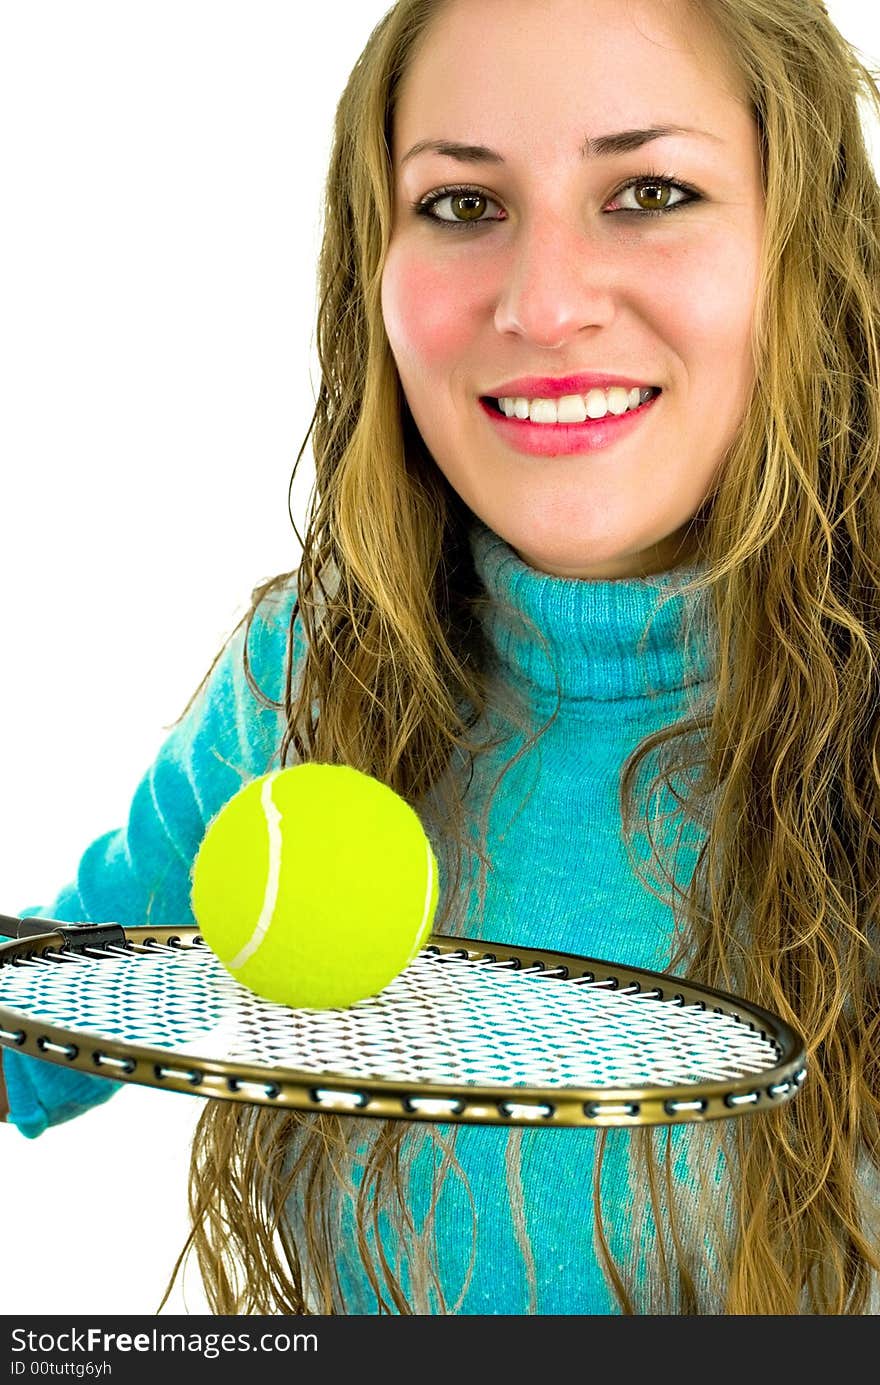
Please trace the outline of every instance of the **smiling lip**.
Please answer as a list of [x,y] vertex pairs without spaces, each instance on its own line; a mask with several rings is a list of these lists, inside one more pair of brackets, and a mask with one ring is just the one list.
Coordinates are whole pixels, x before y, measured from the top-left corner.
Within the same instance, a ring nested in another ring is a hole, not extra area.
[[558,397],[573,394],[585,394],[592,388],[607,389],[618,386],[628,390],[635,388],[646,388],[652,386],[651,380],[637,380],[605,373],[596,372],[557,377],[544,377],[534,376],[520,377],[483,391],[484,397],[498,398],[505,397],[523,397],[528,399]]
[[525,454],[548,457],[577,455],[604,449],[631,433],[659,401],[663,394],[654,396],[635,410],[619,415],[606,414],[603,418],[579,423],[541,424],[504,415],[485,399],[479,399],[480,407],[505,440],[514,449]]

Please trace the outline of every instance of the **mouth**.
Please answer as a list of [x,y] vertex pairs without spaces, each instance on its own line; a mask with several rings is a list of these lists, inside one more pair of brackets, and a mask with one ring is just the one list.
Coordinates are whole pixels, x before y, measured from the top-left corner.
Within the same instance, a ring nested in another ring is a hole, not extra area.
[[622,414],[607,413],[601,418],[569,423],[551,422],[544,423],[507,416],[501,409],[497,399],[489,396],[479,396],[479,403],[483,412],[501,438],[516,451],[539,456],[567,456],[602,450],[621,440],[635,430],[656,408],[663,391],[658,387],[652,387],[648,396],[634,409],[628,409]]

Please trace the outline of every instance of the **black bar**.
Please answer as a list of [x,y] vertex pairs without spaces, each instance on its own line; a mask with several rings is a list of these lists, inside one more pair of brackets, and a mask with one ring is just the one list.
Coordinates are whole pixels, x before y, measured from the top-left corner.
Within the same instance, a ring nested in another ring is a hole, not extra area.
[[[246,1316],[175,1315],[103,1316],[98,1313],[73,1317],[5,1316],[0,1337],[0,1373],[13,1380],[64,1374],[82,1379],[155,1384],[158,1372],[191,1385],[242,1376],[262,1384],[336,1380],[340,1366],[395,1382],[423,1373],[431,1355],[443,1365],[435,1372],[440,1382],[479,1352],[487,1369],[515,1381],[552,1368],[560,1379],[591,1364],[599,1380],[616,1377],[622,1366],[626,1380],[649,1374],[651,1353],[662,1350],[673,1364],[692,1360],[695,1349],[708,1353],[725,1340],[732,1352],[743,1350],[744,1330],[741,1317],[523,1316],[496,1315]],[[782,1347],[789,1363],[803,1351],[805,1366],[824,1335],[827,1317],[772,1317],[773,1333],[761,1350],[769,1362]],[[852,1318],[842,1339],[826,1339],[832,1346],[852,1342]],[[868,1352],[875,1329],[863,1342]],[[645,1356],[633,1361],[634,1350]]]

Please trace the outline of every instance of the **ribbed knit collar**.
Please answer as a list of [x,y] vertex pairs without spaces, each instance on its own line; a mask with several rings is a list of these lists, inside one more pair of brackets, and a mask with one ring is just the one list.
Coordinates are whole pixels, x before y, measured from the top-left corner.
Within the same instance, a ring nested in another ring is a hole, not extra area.
[[475,566],[489,599],[482,623],[500,664],[500,673],[528,691],[537,705],[556,700],[556,677],[539,640],[518,617],[527,615],[544,637],[560,680],[563,701],[612,701],[643,698],[705,682],[712,674],[706,641],[692,634],[686,649],[683,622],[686,601],[693,612],[696,595],[677,596],[658,614],[640,650],[639,643],[662,595],[705,569],[699,563],[643,578],[580,580],[549,576],[524,563],[509,545],[480,520],[474,520],[468,533]]

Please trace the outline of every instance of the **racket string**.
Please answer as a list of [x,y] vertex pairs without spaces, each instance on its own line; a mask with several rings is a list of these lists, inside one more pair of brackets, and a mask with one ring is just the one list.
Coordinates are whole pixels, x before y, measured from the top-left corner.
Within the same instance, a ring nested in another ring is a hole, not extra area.
[[732,1015],[630,985],[621,988],[613,978],[569,977],[565,967],[515,966],[510,962],[426,949],[379,995],[342,1011],[295,1011],[258,998],[231,977],[203,943],[129,942],[84,950],[89,957],[66,951],[20,958],[0,971],[0,1001],[38,1009],[48,1023],[114,1037],[118,1040],[249,1065],[422,1083],[441,1082],[506,1086],[638,1087],[719,1080],[766,1071],[777,1062],[779,1046]]

